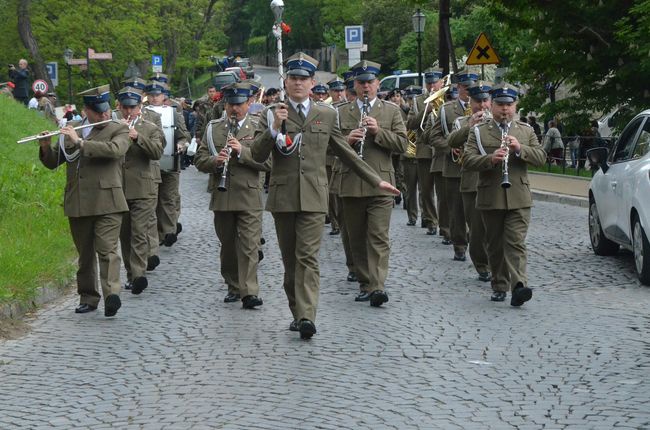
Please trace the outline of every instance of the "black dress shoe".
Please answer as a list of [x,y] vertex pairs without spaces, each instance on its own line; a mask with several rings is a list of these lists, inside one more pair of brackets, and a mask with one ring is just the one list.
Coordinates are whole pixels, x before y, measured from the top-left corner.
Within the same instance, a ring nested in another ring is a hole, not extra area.
[[384,303],[388,302],[389,300],[388,296],[384,291],[378,290],[374,290],[370,295],[370,305],[373,307],[379,307]]
[[327,225],[331,223],[331,221],[330,217],[326,215],[325,220],[325,224]]
[[236,302],[240,300],[240,295],[238,294],[233,293],[229,293],[225,296],[224,301],[225,303],[229,303]]
[[448,245],[452,244],[452,241],[450,239],[444,238],[441,243],[444,245]]
[[131,281],[127,281],[124,286],[124,289],[127,290],[132,290],[132,288],[133,286]]
[[117,312],[121,306],[121,301],[118,295],[114,294],[111,294],[106,297],[105,302],[105,317],[110,317],[115,316]]
[[305,340],[309,339],[317,332],[316,329],[315,324],[311,321],[307,319],[301,319],[299,325],[299,330],[301,339],[305,339]]
[[485,282],[490,282],[492,278],[490,272],[480,272],[478,278],[480,281]]
[[528,301],[532,298],[532,289],[525,287],[522,282],[518,282],[515,286],[512,292],[511,301],[511,306],[517,307],[522,305]]
[[357,276],[355,272],[350,271],[347,276],[347,281],[350,282],[357,282],[358,280]]
[[402,201],[402,197],[401,194],[399,195],[394,198],[395,202],[395,203],[398,207],[400,205]]
[[258,250],[258,262],[261,262],[264,258],[264,254],[262,250]]
[[415,226],[416,222],[415,220],[409,220],[407,223],[408,226]]
[[147,258],[147,266],[146,270],[149,271],[153,271],[160,263],[160,258],[156,255],[154,255]]
[[176,235],[180,234],[182,232],[183,228],[181,223],[179,222],[177,222],[176,225]]
[[76,307],[75,312],[81,314],[91,312],[96,310],[97,308],[98,307],[87,304],[83,303],[85,304],[80,304],[80,305]]
[[299,324],[297,320],[293,320],[290,324],[289,326],[289,330],[292,331],[296,332],[299,331]]
[[369,292],[365,292],[361,291],[355,298],[355,302],[362,302],[369,301],[371,296],[371,293]]
[[142,276],[143,277],[138,277],[133,280],[132,284],[132,288],[131,290],[132,294],[138,295],[142,293],[147,287],[148,285],[148,281],[146,277]]
[[424,221],[422,221],[420,226],[422,227],[420,228],[428,228],[428,226],[426,222]]
[[453,260],[456,261],[466,261],[466,257],[465,253],[461,252],[456,252],[454,255]]
[[245,309],[253,309],[257,306],[259,306],[263,305],[263,302],[261,298],[259,298],[255,295],[247,295],[249,296],[245,296],[242,300],[242,307]]
[[428,235],[436,235],[437,231],[438,230],[434,227],[428,227],[428,229],[426,233]]
[[177,240],[177,234],[173,233],[169,233],[167,234],[166,234],[163,241],[163,245],[169,247],[171,247]]
[[506,292],[498,291],[494,291],[492,295],[490,300],[496,302],[501,302],[505,301],[507,294]]
[[261,237],[260,240],[260,244],[264,245],[266,242],[265,238],[263,237]]
[[340,230],[338,229],[332,229],[329,234],[330,235],[338,235],[340,234]]

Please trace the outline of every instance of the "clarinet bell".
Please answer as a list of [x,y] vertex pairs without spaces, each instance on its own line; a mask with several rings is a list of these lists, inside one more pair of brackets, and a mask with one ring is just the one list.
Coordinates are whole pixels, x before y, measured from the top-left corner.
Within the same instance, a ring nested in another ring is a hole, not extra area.
[[502,188],[506,189],[510,188],[511,184],[509,180],[509,176],[508,174],[504,174],[502,179],[501,186]]
[[227,191],[226,182],[226,178],[223,176],[222,176],[217,187],[217,190],[221,192],[223,192]]

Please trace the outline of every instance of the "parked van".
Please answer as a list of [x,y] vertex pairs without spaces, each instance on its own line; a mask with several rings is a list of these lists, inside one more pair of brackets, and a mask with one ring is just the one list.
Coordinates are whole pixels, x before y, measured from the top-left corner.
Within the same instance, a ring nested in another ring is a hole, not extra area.
[[422,80],[418,80],[418,73],[412,73],[406,69],[401,71],[396,71],[391,75],[381,79],[379,89],[379,94],[384,94],[389,92],[396,88],[402,90],[411,85],[417,85],[424,87],[423,81],[424,79],[424,73],[422,73]]

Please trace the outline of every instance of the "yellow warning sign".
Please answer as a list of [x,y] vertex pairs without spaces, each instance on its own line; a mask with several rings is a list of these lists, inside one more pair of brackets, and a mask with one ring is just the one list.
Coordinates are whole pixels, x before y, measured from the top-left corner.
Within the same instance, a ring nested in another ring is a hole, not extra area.
[[484,33],[481,33],[478,37],[466,61],[467,66],[468,65],[500,64],[500,60],[490,41]]

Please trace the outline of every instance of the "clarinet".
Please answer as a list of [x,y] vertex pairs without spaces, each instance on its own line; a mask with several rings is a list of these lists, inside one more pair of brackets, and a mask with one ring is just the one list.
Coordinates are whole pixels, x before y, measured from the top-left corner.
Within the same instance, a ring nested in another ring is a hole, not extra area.
[[363,152],[364,144],[367,133],[367,126],[365,125],[365,121],[368,116],[369,108],[369,102],[368,93],[364,91],[363,98],[363,102],[361,116],[359,123],[359,128],[363,129],[363,137],[357,142],[359,158],[363,159],[364,157]]
[[500,130],[502,130],[501,143],[500,147],[507,151],[503,160],[502,165],[502,178],[501,187],[505,189],[510,188],[511,184],[509,180],[508,166],[509,154],[509,149],[508,145],[507,140],[508,131],[509,127],[505,126]]
[[231,155],[232,149],[227,143],[230,140],[235,138],[233,132],[237,125],[237,116],[233,113],[231,116],[230,121],[228,127],[228,131],[226,139],[226,147],[227,155],[223,167],[221,176],[220,181],[217,187],[218,191],[224,192],[227,191],[226,180],[228,172],[229,159]]

